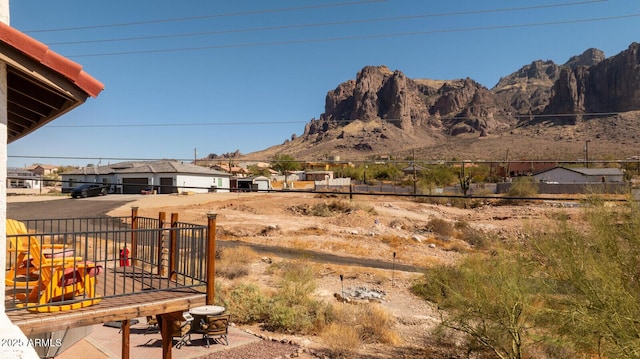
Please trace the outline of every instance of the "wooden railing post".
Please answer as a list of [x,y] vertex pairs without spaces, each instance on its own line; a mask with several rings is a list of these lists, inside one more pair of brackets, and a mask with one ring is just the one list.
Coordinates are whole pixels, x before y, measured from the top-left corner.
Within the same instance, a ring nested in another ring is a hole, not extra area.
[[124,359],[129,359],[130,357],[130,319],[126,319],[121,322],[122,333],[121,331],[121,338],[122,342],[121,349],[121,358]]
[[178,213],[171,213],[171,229],[170,233],[169,254],[169,278],[173,280],[177,275],[176,267],[177,245],[177,231],[176,231],[178,219]]
[[206,257],[207,261],[206,294],[206,305],[213,305],[215,300],[215,267],[216,245],[216,220],[217,214],[213,213],[208,213],[207,250]]
[[131,264],[132,266],[136,266],[137,252],[137,229],[139,228],[138,217],[138,207],[131,207],[132,211],[132,223],[131,246],[130,252]]
[[159,228],[157,244],[157,275],[162,277],[163,271],[162,272],[163,265],[163,253],[164,245],[163,241],[164,237],[164,232],[163,228],[166,221],[166,212],[159,212],[159,219],[158,217]]

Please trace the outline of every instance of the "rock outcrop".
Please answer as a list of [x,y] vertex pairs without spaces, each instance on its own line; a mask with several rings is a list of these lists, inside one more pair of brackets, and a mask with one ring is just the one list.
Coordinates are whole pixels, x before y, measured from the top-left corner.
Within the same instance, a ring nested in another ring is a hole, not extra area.
[[564,124],[574,124],[582,119],[584,114],[588,114],[590,118],[602,114],[640,110],[640,43],[632,43],[628,49],[613,57],[603,60],[592,66],[579,66],[572,68],[564,68],[560,76],[552,88],[552,97],[548,105],[543,112],[546,116],[569,114],[577,114],[574,116],[566,116],[550,117],[555,123]]
[[[450,80],[411,79],[399,70],[392,71],[387,66],[366,66],[352,79],[340,84],[326,95],[324,113],[309,122],[301,136],[293,136],[280,147],[269,148],[270,153],[298,153],[305,157],[338,154],[353,156],[372,154],[385,154],[422,148],[442,156],[458,156],[461,150],[450,148],[449,144],[455,139],[467,146],[475,139],[489,139],[503,145],[505,137],[526,136],[554,143],[545,148],[557,148],[557,140],[567,141],[567,148],[571,148],[586,135],[585,128],[574,131],[565,127],[554,132],[548,128],[558,125],[579,125],[588,120],[601,118],[604,122],[590,129],[589,133],[600,138],[617,129],[624,129],[612,143],[635,143],[636,135],[632,133],[637,115],[624,116],[627,111],[640,111],[640,44],[633,43],[624,51],[607,59],[601,50],[589,49],[560,65],[550,61],[537,60],[504,77],[490,90],[470,78]],[[482,151],[494,150],[490,146]]]

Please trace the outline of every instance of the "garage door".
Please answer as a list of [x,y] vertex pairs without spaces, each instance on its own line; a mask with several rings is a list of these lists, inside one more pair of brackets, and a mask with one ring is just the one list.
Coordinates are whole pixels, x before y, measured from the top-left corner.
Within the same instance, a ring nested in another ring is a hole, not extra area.
[[173,178],[171,177],[161,177],[160,179],[160,183],[161,187],[159,191],[159,193],[167,194],[170,193],[178,193],[178,191],[177,187],[173,186]]
[[140,194],[142,190],[148,186],[148,178],[122,178],[123,190],[123,194]]

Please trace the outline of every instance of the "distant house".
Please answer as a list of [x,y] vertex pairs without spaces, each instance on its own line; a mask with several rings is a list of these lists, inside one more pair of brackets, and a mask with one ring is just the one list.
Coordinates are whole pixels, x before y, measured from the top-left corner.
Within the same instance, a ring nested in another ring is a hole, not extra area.
[[78,185],[84,183],[100,183],[110,187],[110,193],[138,194],[145,190],[154,190],[159,194],[176,193],[184,191],[203,193],[214,191],[228,192],[230,187],[230,174],[196,165],[177,161],[141,161],[137,162],[123,162],[105,166],[87,167],[61,174],[62,182],[62,192],[66,193]]
[[40,175],[38,175],[30,171],[24,169],[8,168],[7,171],[7,179],[6,188],[41,188],[42,184]]
[[427,169],[423,167],[418,165],[412,164],[400,170],[406,175],[420,174],[421,172],[426,170]]
[[305,172],[305,180],[308,181],[327,181],[333,179],[334,175],[334,171],[309,171]]
[[262,176],[256,176],[258,177],[253,177],[231,178],[231,188],[237,191],[245,192],[254,191],[268,191],[272,189],[271,181],[268,177]]
[[507,164],[498,166],[496,173],[499,177],[504,178],[511,177],[528,176],[557,167],[558,166],[557,162],[547,162],[525,161],[515,161]]
[[58,167],[59,166],[49,165],[34,165],[24,168],[27,170],[37,175],[44,176],[57,173]]
[[533,178],[538,182],[556,184],[585,184],[608,183],[624,183],[624,172],[618,168],[574,168],[557,167],[539,172],[533,175]]
[[239,166],[231,166],[224,164],[218,164],[210,166],[211,169],[231,174],[233,176],[243,177],[247,175],[248,173],[247,169],[244,168]]

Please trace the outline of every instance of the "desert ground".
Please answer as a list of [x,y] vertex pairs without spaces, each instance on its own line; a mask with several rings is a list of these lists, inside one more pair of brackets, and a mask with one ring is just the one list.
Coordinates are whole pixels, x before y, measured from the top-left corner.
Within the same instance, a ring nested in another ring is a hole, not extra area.
[[[540,201],[517,205],[476,204],[475,208],[463,209],[446,203],[436,204],[422,203],[411,198],[387,196],[331,196],[306,193],[211,193],[186,195],[150,195],[110,212],[113,216],[130,214],[132,206],[138,206],[140,215],[155,218],[159,212],[178,213],[181,222],[206,224],[208,213],[217,214],[217,239],[221,244],[269,247],[275,250],[265,254],[258,251],[247,279],[268,287],[271,283],[267,269],[270,263],[283,260],[295,260],[295,252],[287,252],[286,259],[277,255],[279,248],[300,250],[300,257],[314,267],[317,279],[316,296],[325,301],[338,303],[335,294],[349,296],[354,290],[365,288],[383,294],[380,303],[394,319],[394,330],[401,340],[397,346],[374,344],[363,345],[358,351],[361,358],[429,357],[434,358],[457,356],[455,348],[439,348],[433,344],[432,331],[437,325],[440,314],[433,304],[417,298],[410,291],[413,280],[423,275],[420,269],[440,264],[453,265],[468,253],[481,249],[473,247],[462,229],[470,228],[492,241],[517,240],[526,237],[527,229],[546,227],[560,212],[571,218],[579,218],[581,209],[575,203]],[[261,332],[265,336],[290,340],[307,348],[321,352],[324,344],[318,336],[300,336]],[[446,233],[433,226],[444,221],[450,223],[455,230]],[[333,261],[331,255],[347,258],[346,263]],[[260,327],[256,325],[245,329],[260,333]],[[357,298],[351,298],[355,302],[363,302]]]

